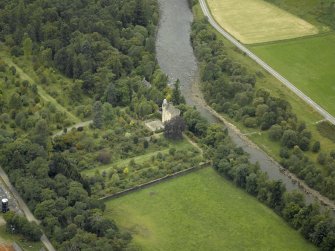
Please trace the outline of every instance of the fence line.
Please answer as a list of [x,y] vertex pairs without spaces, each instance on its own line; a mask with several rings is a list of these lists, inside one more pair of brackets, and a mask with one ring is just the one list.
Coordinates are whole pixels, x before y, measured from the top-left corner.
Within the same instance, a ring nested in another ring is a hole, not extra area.
[[206,161],[208,162],[201,163],[197,166],[182,170],[162,177],[145,183],[135,186],[119,192],[112,194],[99,198],[99,200],[103,200],[103,201],[120,197],[139,190],[146,188],[161,182],[165,181],[196,171],[206,167],[209,167],[210,161]]

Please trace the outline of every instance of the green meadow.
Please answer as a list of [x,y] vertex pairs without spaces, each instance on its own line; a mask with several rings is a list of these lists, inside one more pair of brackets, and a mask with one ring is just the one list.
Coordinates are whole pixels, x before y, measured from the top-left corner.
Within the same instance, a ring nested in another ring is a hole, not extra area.
[[335,33],[330,33],[330,34],[302,39],[298,39],[282,42],[251,46],[251,50],[255,53],[276,70],[290,81],[298,88],[320,105],[326,110],[333,115],[335,115]]
[[262,250],[288,250],[292,251],[297,250],[316,250],[316,248],[303,239],[299,233],[291,228],[277,215],[271,210],[220,176],[210,167],[151,187],[125,196],[117,199],[111,200],[106,202],[107,209],[105,213],[115,219],[118,225],[133,234],[133,246],[142,250]]

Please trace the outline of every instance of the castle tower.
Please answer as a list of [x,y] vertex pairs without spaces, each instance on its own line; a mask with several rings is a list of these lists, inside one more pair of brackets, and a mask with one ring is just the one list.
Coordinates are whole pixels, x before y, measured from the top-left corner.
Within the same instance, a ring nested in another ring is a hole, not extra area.
[[166,99],[164,99],[162,105],[162,122],[163,124],[175,117],[180,115],[180,110],[176,108],[170,103],[168,103]]

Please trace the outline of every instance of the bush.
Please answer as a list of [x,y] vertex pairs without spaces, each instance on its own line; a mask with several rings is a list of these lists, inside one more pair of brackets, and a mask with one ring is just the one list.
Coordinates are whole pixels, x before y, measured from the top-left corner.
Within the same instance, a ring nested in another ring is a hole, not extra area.
[[280,140],[283,134],[283,131],[281,126],[279,125],[273,125],[269,130],[269,136],[270,140],[275,141],[276,141]]
[[170,148],[169,150],[169,154],[173,156],[175,155],[176,149],[174,148]]
[[290,154],[288,149],[285,147],[284,147],[280,149],[280,153],[279,153],[281,158],[289,158]]
[[314,143],[312,147],[312,151],[316,153],[320,151],[321,146],[319,141],[318,141],[314,142]]
[[319,153],[317,160],[319,164],[324,165],[326,161],[327,157],[326,154],[321,152],[322,153]]
[[246,127],[251,128],[255,128],[257,125],[257,119],[253,117],[248,117],[244,119],[243,123]]
[[164,132],[164,136],[167,138],[172,139],[181,139],[182,137],[182,133],[185,129],[185,124],[184,119],[178,116],[173,118],[165,124]]
[[30,222],[25,218],[21,216],[17,215],[13,212],[9,212],[5,214],[5,219],[7,223],[7,231],[13,233],[21,234],[29,240],[32,241],[39,241],[42,235],[42,233],[39,226],[34,222]]
[[283,135],[281,139],[282,145],[288,147],[288,148],[292,148],[296,145],[298,144],[298,136],[296,132],[292,130],[289,129],[289,130],[284,131]]
[[97,159],[100,163],[105,164],[109,164],[111,160],[111,156],[110,153],[104,150],[102,151],[100,151],[97,157]]

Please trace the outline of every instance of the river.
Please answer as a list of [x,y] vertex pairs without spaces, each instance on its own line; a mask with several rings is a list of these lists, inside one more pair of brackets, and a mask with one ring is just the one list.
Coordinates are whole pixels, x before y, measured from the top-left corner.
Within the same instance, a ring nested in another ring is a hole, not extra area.
[[[193,15],[188,5],[187,0],[158,0],[160,7],[160,20],[156,42],[156,50],[158,62],[161,68],[168,76],[171,84],[178,78],[181,83],[181,91],[186,100],[187,104],[194,106],[209,122],[214,123],[220,122],[214,111],[207,106],[203,100],[198,84],[199,77],[197,63],[190,41],[191,24]],[[295,190],[299,190],[305,194],[306,200],[309,203],[316,201],[315,197],[306,192],[306,190],[297,185],[297,183],[282,172],[282,167],[264,152],[252,143],[232,125],[227,127],[232,141],[238,146],[242,147],[250,156],[249,158],[252,163],[259,163],[261,170],[267,173],[270,179],[282,181],[288,191]]]

